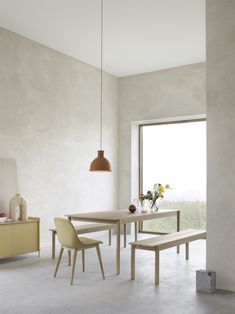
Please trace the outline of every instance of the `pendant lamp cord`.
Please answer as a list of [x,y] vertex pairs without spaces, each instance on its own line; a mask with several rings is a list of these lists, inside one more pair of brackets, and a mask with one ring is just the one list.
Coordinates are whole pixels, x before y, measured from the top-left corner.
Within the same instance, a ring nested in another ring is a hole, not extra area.
[[100,75],[101,75],[100,79],[101,87],[100,85],[101,89],[100,110],[100,150],[102,150],[102,144],[103,120],[103,0],[101,0],[101,30],[100,28],[101,34],[101,43],[100,47],[101,51],[100,57],[101,57],[100,63],[101,67]]

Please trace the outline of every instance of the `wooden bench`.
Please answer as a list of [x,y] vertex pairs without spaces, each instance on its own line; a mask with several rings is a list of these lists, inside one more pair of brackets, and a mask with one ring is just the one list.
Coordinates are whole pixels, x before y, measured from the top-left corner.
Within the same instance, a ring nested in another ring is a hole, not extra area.
[[[107,230],[109,231],[109,245],[111,245],[112,238],[111,234],[111,230],[115,227],[114,226],[113,224],[96,223],[94,224],[89,224],[77,226],[75,226],[75,231],[76,229],[77,234],[84,234],[89,233],[102,231]],[[52,257],[54,260],[55,256],[55,245],[56,235],[57,233],[55,228],[50,228],[52,229],[48,229],[52,232]]]
[[131,247],[131,279],[134,280],[135,278],[135,250],[137,249],[153,251],[155,252],[155,284],[159,284],[160,257],[159,251],[184,244],[186,245],[185,250],[186,256],[186,260],[190,259],[189,258],[189,242],[191,242],[200,239],[206,239],[206,231],[204,230],[188,229],[190,230],[185,230],[174,233],[169,234],[162,236],[152,238],[133,242],[130,243]]

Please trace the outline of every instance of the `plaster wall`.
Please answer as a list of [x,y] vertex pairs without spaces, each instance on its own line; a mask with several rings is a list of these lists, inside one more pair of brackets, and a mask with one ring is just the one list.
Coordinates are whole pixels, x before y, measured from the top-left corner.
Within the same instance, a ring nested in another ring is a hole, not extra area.
[[16,159],[18,171],[19,191],[28,201],[28,214],[41,217],[41,230],[42,244],[46,244],[50,239],[48,229],[53,222],[53,217],[72,212],[112,209],[116,208],[117,202],[117,153],[118,137],[117,133],[118,111],[118,83],[116,78],[108,74],[104,75],[104,120],[103,141],[105,152],[112,165],[113,173],[92,173],[88,171],[90,163],[96,156],[99,143],[99,128],[100,70],[8,31],[0,27],[0,158]]
[[131,192],[131,187],[136,186],[138,166],[135,162],[131,161],[131,155],[136,156],[135,161],[136,161],[138,152],[136,138],[136,128],[132,128],[140,122],[156,121],[160,119],[176,119],[185,116],[204,115],[206,111],[205,63],[199,64],[189,65],[151,73],[120,78],[119,81],[119,186],[119,207],[122,208],[129,205],[132,197],[136,196],[136,190]]
[[234,195],[235,183],[234,177],[235,169],[235,144],[234,140],[235,132],[235,90],[234,86],[235,78],[235,21],[234,17],[235,7],[235,0],[207,0],[207,86],[208,96],[207,107],[208,161],[208,175],[207,216],[207,268],[216,271],[217,275],[217,287],[223,289],[235,291],[235,265],[234,261],[235,257],[234,247],[235,239],[235,229],[234,225],[235,217],[235,199]]

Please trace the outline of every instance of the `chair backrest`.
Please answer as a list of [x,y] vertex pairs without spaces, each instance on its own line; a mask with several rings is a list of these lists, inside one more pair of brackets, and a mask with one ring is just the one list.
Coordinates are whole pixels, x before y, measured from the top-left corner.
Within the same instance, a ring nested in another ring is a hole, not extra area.
[[78,248],[83,245],[82,244],[79,239],[76,232],[74,227],[72,223],[68,220],[64,218],[62,218],[56,217],[55,219],[54,217],[55,227],[56,225],[57,236],[60,243],[63,247],[71,248]]

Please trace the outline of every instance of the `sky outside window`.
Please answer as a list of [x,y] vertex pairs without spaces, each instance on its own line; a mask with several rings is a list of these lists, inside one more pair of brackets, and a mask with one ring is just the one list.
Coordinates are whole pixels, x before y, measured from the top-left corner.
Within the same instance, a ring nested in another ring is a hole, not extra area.
[[154,183],[170,184],[173,190],[165,192],[165,201],[206,201],[206,121],[194,122],[170,124],[145,126],[142,127],[143,135],[143,193],[152,189]]

